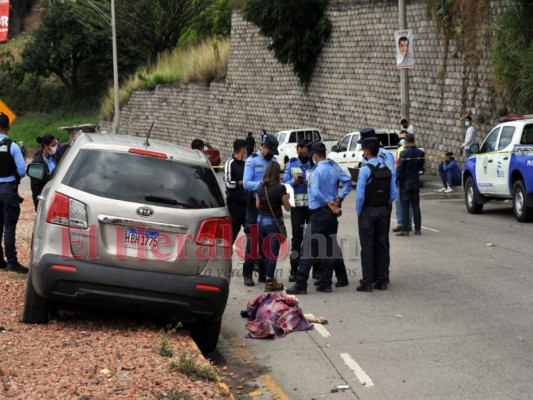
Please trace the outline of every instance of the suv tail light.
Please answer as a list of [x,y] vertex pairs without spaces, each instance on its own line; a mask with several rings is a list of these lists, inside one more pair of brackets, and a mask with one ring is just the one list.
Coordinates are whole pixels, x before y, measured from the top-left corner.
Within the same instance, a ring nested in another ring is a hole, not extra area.
[[84,204],[67,196],[57,192],[53,195],[48,212],[46,221],[49,223],[66,226],[77,228],[87,228],[88,226],[86,208]]
[[208,219],[203,221],[198,232],[196,239],[196,243],[200,245],[227,247],[227,248],[231,247],[231,236],[232,238],[231,219],[228,217],[222,218]]

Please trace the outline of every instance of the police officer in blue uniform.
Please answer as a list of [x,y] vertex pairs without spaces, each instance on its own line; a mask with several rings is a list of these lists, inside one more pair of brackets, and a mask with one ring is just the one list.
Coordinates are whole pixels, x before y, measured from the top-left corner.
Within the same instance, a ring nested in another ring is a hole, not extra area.
[[374,289],[383,290],[387,289],[388,272],[390,263],[389,229],[392,204],[397,195],[396,183],[392,176],[392,172],[379,156],[379,141],[375,138],[366,138],[361,142],[367,163],[361,167],[358,178],[356,192],[356,212],[358,216],[359,234],[361,249],[362,280],[356,290],[362,292],[370,292]]
[[259,237],[259,231],[257,227],[257,222],[258,212],[255,198],[257,194],[257,190],[261,184],[266,167],[271,162],[277,162],[273,155],[279,155],[278,146],[278,141],[274,135],[267,135],[260,150],[249,157],[245,163],[243,181],[244,189],[248,191],[248,199],[246,207],[246,219],[245,232],[248,236],[246,243],[245,258],[243,269],[244,284],[247,286],[254,286],[254,282],[252,277],[254,266],[254,258],[258,260],[259,274],[259,282],[266,282],[264,259],[261,253],[261,241]]
[[308,177],[307,173],[314,165],[312,160],[307,151],[307,142],[301,141],[296,146],[298,157],[292,158],[285,168],[283,183],[291,185],[294,190],[294,202],[295,206],[291,208],[291,222],[292,232],[291,249],[289,282],[295,282],[300,260],[300,253],[304,232],[304,226],[309,223]]
[[[329,293],[331,290],[334,261],[333,242],[337,216],[340,211],[339,205],[351,190],[351,179],[342,178],[343,187],[339,196],[338,191],[339,172],[326,160],[326,146],[321,141],[316,141],[309,146],[313,154],[313,160],[316,164],[310,172],[308,190],[310,214],[311,236],[304,239],[302,250],[305,257],[301,258],[296,282],[294,286],[285,291],[289,294],[307,294],[307,282],[313,259],[319,258],[321,262],[321,282],[316,291]],[[326,244],[325,248],[319,248],[317,241],[317,235],[321,242]],[[308,257],[309,252],[305,250],[311,245],[311,253],[312,257]]]
[[[374,128],[368,127],[370,128],[365,128],[360,131],[360,138],[358,142],[360,145],[366,139],[372,139],[378,140],[379,146],[377,157],[378,160],[389,168],[392,174],[393,181],[396,181],[396,161],[394,156],[391,152],[387,150],[382,147]],[[369,162],[364,157],[360,165],[363,166]],[[388,275],[387,276],[386,281],[387,284],[391,282]],[[387,234],[387,241],[389,240],[389,236]],[[390,227],[390,217],[389,219],[389,229]],[[387,271],[387,275],[390,272]]]
[[[21,178],[25,176],[25,164],[20,147],[7,136],[10,124],[9,119],[5,114],[0,113],[0,219],[1,223],[0,230],[0,269],[6,269],[13,272],[20,273],[27,273],[28,269],[20,264],[17,259],[16,242],[16,227],[20,213],[20,207],[21,199],[18,193],[18,185]],[[2,233],[4,236],[4,248],[2,248]],[[4,260],[4,251],[5,255],[6,260]]]

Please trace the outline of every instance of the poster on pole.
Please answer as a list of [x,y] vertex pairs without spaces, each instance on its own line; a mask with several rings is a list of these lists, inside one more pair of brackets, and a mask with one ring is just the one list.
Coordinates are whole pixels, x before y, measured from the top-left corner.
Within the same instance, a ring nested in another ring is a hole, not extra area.
[[395,32],[396,61],[396,65],[398,69],[410,68],[414,68],[415,66],[413,51],[414,50],[412,30],[401,30]]
[[6,42],[8,39],[9,15],[10,7],[9,0],[0,0],[0,42]]

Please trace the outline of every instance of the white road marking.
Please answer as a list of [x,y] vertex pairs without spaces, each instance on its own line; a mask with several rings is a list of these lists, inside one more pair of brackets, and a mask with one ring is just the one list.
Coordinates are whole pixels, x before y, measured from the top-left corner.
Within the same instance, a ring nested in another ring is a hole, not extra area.
[[316,329],[319,334],[325,338],[329,338],[331,335],[329,332],[323,325],[319,324],[313,324],[314,328]]
[[[423,229],[425,229],[433,232],[440,233],[442,232],[436,229],[431,228],[423,226],[420,227]],[[391,219],[391,220],[397,223],[397,220],[392,218]]]
[[374,387],[374,383],[359,364],[347,353],[341,353],[341,357],[348,367],[352,370],[359,381],[364,386],[368,388]]

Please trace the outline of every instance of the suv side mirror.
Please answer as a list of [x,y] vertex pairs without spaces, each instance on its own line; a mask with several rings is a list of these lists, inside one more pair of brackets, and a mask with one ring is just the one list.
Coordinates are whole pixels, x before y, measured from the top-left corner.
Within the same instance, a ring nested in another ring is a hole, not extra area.
[[34,163],[36,164],[29,164],[26,172],[29,177],[39,180],[43,180],[47,172],[46,170],[46,166],[42,164],[38,164]]
[[338,152],[337,146],[335,145],[334,144],[331,148],[331,151],[334,152]]
[[470,146],[470,150],[472,154],[478,154],[480,149],[479,148],[479,144],[473,144]]

